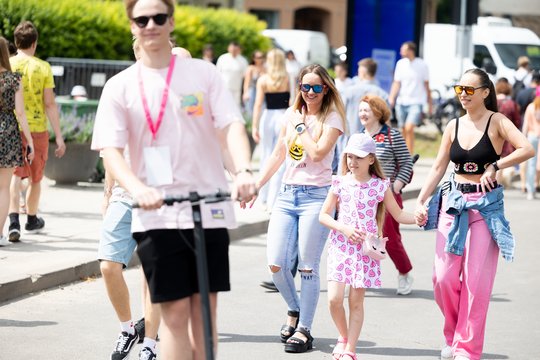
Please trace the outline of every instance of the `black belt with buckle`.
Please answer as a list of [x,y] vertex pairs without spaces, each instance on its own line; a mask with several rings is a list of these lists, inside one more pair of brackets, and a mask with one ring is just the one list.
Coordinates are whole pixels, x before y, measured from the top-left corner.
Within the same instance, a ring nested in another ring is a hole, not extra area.
[[[457,183],[456,185],[456,189],[461,192],[464,193],[471,193],[482,192],[482,189],[481,184],[461,183]],[[498,187],[498,183],[494,182],[492,189]],[[490,191],[486,186],[486,192]]]

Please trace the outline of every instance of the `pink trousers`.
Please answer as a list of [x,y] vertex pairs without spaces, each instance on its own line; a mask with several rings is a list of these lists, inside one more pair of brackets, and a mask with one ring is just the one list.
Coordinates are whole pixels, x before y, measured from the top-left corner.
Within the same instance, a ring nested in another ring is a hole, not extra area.
[[[460,355],[465,356],[472,360],[480,360],[482,353],[487,313],[497,267],[499,249],[496,243],[492,238],[485,222],[477,210],[469,210],[469,229],[463,256],[458,256],[444,251],[446,240],[454,217],[441,210],[436,240],[436,248],[434,264],[433,281],[435,301],[441,310],[444,317],[444,336],[447,345],[453,348],[454,356]],[[473,201],[481,197],[481,193],[462,194],[466,200]],[[445,208],[446,197],[444,197],[441,209]]]

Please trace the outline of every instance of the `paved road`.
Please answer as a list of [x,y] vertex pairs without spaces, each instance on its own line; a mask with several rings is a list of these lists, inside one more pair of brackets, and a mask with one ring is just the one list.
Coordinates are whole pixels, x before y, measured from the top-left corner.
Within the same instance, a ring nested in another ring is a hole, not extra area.
[[[98,278],[40,293],[3,304],[0,308],[0,359],[69,359],[86,360],[107,359],[118,330],[112,309],[106,298],[103,281]],[[323,284],[313,332],[316,341],[314,350],[306,354],[292,355],[284,353],[278,337],[278,332],[287,309],[277,293],[268,293],[258,286],[259,281],[267,278],[265,263],[265,236],[259,236],[233,242],[231,247],[232,279],[233,292],[220,295],[220,315],[218,322],[220,336],[219,359],[329,359],[337,335],[326,307],[326,286],[323,266]],[[441,317],[432,298],[431,271],[434,240],[434,233],[420,230],[412,226],[404,226],[403,234],[414,265],[414,292],[408,297],[395,296],[396,272],[390,261],[383,262],[383,290],[368,292],[365,304],[366,319],[357,351],[361,360],[384,359],[437,359],[442,344]],[[507,192],[507,213],[518,240],[516,262],[509,264],[500,260],[487,326],[484,359],[540,360],[540,312],[537,307],[540,296],[540,278],[536,261],[540,256],[538,228],[540,201],[525,201],[523,195],[514,190]],[[140,270],[134,269],[125,272],[133,295],[134,313],[140,314],[139,288]],[[414,202],[406,201],[405,208],[412,209]],[[131,358],[135,360],[137,348]]]

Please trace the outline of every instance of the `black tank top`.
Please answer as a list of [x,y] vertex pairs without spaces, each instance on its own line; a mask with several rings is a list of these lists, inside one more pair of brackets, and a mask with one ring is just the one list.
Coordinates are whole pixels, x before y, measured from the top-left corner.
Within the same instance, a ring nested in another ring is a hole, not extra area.
[[463,149],[459,143],[458,136],[459,118],[456,119],[455,138],[450,147],[450,159],[455,164],[454,169],[456,174],[483,174],[486,167],[490,164],[500,159],[500,157],[495,150],[488,135],[488,130],[493,113],[489,118],[483,135],[479,142],[472,148],[468,150]]
[[288,108],[289,104],[290,92],[286,91],[288,92],[266,93],[265,94],[266,108],[270,110],[271,109],[284,109]]

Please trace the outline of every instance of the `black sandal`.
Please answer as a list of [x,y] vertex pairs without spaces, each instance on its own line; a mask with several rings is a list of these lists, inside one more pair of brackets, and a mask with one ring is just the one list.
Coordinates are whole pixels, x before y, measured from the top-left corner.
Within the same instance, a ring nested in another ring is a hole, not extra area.
[[[299,319],[299,312],[290,310],[287,313],[288,317],[289,316],[298,318],[297,319],[294,327],[290,326],[286,324],[281,327],[280,334],[281,341],[282,343],[286,343],[289,338],[294,334],[295,330],[295,329],[298,325]],[[289,335],[285,335],[286,332]]]
[[289,338],[285,345],[285,352],[294,353],[303,353],[307,351],[312,349],[313,343],[314,338],[310,334],[309,330],[299,327],[294,331],[305,335],[308,339],[305,341],[294,336]]

